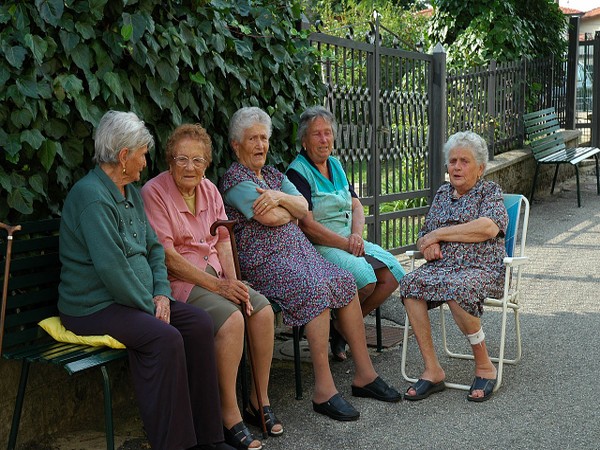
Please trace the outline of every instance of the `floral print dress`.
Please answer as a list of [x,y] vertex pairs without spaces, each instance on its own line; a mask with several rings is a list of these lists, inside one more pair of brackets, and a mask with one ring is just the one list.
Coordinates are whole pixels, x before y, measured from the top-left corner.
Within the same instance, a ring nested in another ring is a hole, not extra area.
[[504,204],[500,187],[494,182],[481,180],[468,192],[457,200],[453,196],[453,187],[448,183],[441,186],[434,199],[423,228],[419,231],[419,238],[440,227],[463,224],[481,217],[488,217],[499,227],[500,232],[495,238],[479,243],[441,242],[442,259],[427,262],[413,271],[406,274],[400,282],[399,292],[402,299],[409,298],[424,299],[428,304],[428,309],[434,308],[447,301],[455,300],[467,313],[479,318],[483,312],[483,301],[486,297],[502,295],[505,269],[503,263],[505,254],[504,235],[509,221]]
[[295,222],[289,222],[284,225],[272,227],[264,225],[252,218],[248,218],[228,202],[226,193],[231,188],[245,181],[250,181],[264,189],[281,190],[284,175],[272,166],[262,167],[262,181],[250,169],[236,162],[225,173],[219,185],[224,197],[227,216],[231,219],[238,220],[234,230],[242,277],[250,282],[252,287],[267,297],[278,302],[282,309],[284,322],[288,325],[297,326],[304,325],[328,308],[337,309],[349,304],[357,291],[353,276],[348,272],[325,260],[316,250]]

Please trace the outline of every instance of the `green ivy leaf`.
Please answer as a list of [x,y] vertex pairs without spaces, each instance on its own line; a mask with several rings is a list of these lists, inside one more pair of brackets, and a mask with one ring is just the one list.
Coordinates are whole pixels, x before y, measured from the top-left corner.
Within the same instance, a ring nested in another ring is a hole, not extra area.
[[44,21],[53,26],[57,26],[59,21],[63,14],[64,10],[64,4],[63,0],[36,0],[35,2],[37,10],[39,11],[40,15]]
[[121,28],[121,35],[123,39],[123,40],[128,41],[132,38],[133,34],[133,25],[130,23],[126,24],[124,24]]
[[31,187],[36,193],[41,194],[46,197],[46,195],[44,183],[43,179],[40,174],[35,174],[30,177],[28,182]]
[[31,112],[27,109],[17,109],[11,112],[11,123],[18,128],[25,128],[29,126],[32,120],[33,116]]
[[39,149],[43,142],[44,138],[39,129],[27,129],[22,132],[20,138],[20,142],[27,142],[31,147],[35,149]]
[[39,153],[40,161],[46,172],[49,172],[51,168],[55,158],[59,145],[61,145],[56,142],[48,139],[46,139],[41,146]]
[[68,56],[74,48],[79,44],[80,38],[78,34],[74,33],[64,30],[59,30],[59,38],[64,49]]
[[24,187],[18,187],[8,194],[7,202],[10,208],[12,208],[21,213],[27,215],[33,213],[33,201],[34,195],[29,190]]
[[17,69],[21,69],[23,63],[25,59],[26,53],[26,49],[21,46],[5,47],[3,44],[4,55],[8,63]]
[[113,72],[106,72],[102,78],[111,91],[116,95],[120,103],[123,103],[123,91],[120,83],[120,79],[118,75]]
[[37,65],[41,65],[43,60],[44,55],[48,48],[48,44],[43,38],[29,34],[26,34],[24,40],[25,45],[29,48],[33,55]]
[[252,45],[250,42],[246,41],[236,40],[235,43],[235,48],[237,55],[250,60],[253,58],[253,52]]
[[167,60],[162,59],[158,61],[156,67],[158,72],[163,81],[168,84],[173,84],[177,82],[179,75],[179,71],[177,66],[173,65]]

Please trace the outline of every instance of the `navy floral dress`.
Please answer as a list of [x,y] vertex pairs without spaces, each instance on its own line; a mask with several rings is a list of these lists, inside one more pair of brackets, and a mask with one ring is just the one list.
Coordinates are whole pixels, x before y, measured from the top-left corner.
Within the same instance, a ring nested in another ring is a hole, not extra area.
[[430,309],[450,300],[454,300],[466,311],[477,318],[483,314],[483,299],[502,295],[505,270],[502,259],[506,256],[505,250],[504,237],[508,222],[508,217],[503,201],[501,188],[494,182],[481,180],[468,192],[458,199],[452,198],[453,188],[448,182],[441,186],[434,199],[423,228],[419,231],[419,238],[438,228],[466,223],[481,217],[489,217],[500,229],[498,236],[487,241],[475,243],[445,242],[440,243],[443,257],[439,260],[429,261],[403,277],[400,283],[399,291],[402,299],[409,298],[424,299]]
[[[277,300],[283,311],[284,322],[288,325],[300,326],[304,325],[328,308],[337,309],[349,304],[357,291],[353,276],[348,272],[325,260],[316,250],[295,222],[273,227],[263,225],[254,219],[249,219],[225,200],[225,208],[228,218],[239,220],[234,229],[242,277],[250,282],[252,287],[271,299]],[[263,180],[258,179],[254,172],[236,162],[228,170],[222,178],[219,186],[223,194],[229,189],[244,181],[250,181],[265,189],[281,190],[284,175],[272,166],[266,166],[261,169]]]

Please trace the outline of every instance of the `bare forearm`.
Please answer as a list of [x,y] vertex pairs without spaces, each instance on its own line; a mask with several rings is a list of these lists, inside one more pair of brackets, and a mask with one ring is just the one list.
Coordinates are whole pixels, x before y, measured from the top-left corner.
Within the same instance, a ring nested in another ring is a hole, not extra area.
[[483,217],[464,224],[438,228],[419,239],[417,245],[421,251],[430,245],[441,242],[456,242],[473,243],[486,241],[498,235],[499,228],[491,219]]
[[188,261],[174,249],[165,249],[165,260],[168,271],[171,275],[178,279],[200,286],[213,292],[217,291],[217,287],[218,279],[215,277],[203,271]]
[[323,225],[316,221],[315,221],[311,212],[309,212],[299,223],[302,230],[313,244],[324,245],[341,249],[348,251],[348,239],[332,231]]

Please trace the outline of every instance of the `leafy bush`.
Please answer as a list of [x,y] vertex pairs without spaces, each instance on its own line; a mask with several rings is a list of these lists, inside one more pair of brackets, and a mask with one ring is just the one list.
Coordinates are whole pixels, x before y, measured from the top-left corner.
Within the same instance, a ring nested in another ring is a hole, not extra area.
[[155,136],[157,144],[149,159],[149,176],[166,167],[162,153],[167,136],[174,127],[184,122],[200,122],[213,137],[213,165],[207,175],[214,179],[227,168],[232,159],[227,141],[227,127],[230,116],[241,106],[260,106],[272,116],[274,129],[269,162],[283,166],[293,157],[297,117],[304,107],[317,101],[323,94],[314,52],[307,39],[307,32],[296,31],[296,23],[301,17],[300,1],[246,0],[221,0],[188,2],[181,0],[37,0],[29,2],[3,1],[0,8],[0,146],[3,150],[0,157],[0,219],[13,221],[59,213],[68,189],[91,168],[93,149],[92,133],[102,115],[109,109],[134,111],[145,121]]
[[562,55],[566,49],[565,31],[567,23],[555,0],[432,0],[434,13],[431,19],[428,37],[430,45],[440,42],[446,47],[448,54],[448,63],[457,67],[483,65],[493,59],[500,61],[515,61],[525,57],[529,59],[554,55]]

